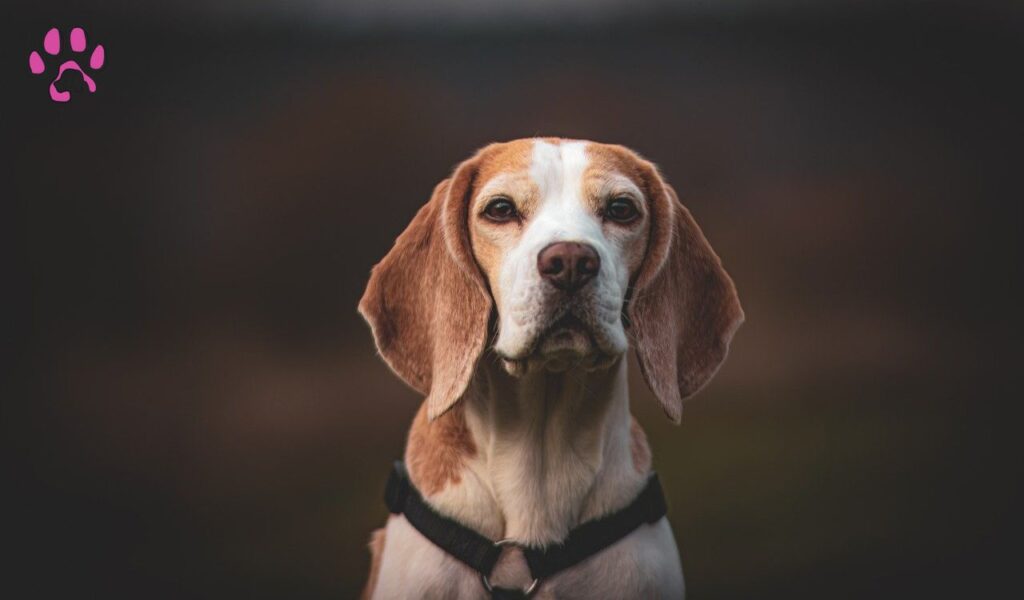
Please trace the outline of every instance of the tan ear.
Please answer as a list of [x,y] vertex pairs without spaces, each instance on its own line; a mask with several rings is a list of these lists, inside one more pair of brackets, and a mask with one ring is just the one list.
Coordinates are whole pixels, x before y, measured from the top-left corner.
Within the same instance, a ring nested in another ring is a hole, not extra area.
[[683,400],[698,392],[714,375],[726,357],[731,339],[744,317],[734,284],[688,210],[679,201],[673,189],[663,181],[650,164],[645,166],[652,208],[652,221],[648,252],[636,278],[628,314],[636,351],[645,380],[671,420],[680,423]]
[[491,307],[491,298],[471,251],[468,232],[468,202],[479,161],[474,158],[462,164],[451,178],[437,185],[430,201],[422,207],[384,259],[373,268],[368,285],[359,304],[359,311],[370,325],[379,351],[386,362],[406,383],[427,397],[428,418],[435,419],[453,406],[463,395],[484,348]]

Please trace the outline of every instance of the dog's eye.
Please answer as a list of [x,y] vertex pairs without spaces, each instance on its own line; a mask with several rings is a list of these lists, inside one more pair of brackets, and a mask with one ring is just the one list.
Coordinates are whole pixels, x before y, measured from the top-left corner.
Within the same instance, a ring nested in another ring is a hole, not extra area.
[[483,212],[483,215],[490,220],[496,222],[506,222],[514,219],[518,217],[518,213],[513,203],[507,198],[495,198],[488,203]]
[[634,203],[631,199],[624,197],[620,197],[612,200],[608,203],[604,211],[605,218],[620,223],[628,223],[636,219],[640,215]]

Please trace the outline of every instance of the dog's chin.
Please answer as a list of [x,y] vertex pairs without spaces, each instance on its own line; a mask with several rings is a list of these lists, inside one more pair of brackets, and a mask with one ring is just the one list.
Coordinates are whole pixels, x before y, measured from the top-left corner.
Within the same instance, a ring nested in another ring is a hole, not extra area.
[[574,368],[582,368],[586,370],[595,370],[606,368],[614,363],[619,353],[609,353],[600,348],[591,330],[578,319],[570,315],[557,321],[540,335],[531,353],[522,359],[503,359],[502,363],[506,371],[513,376],[522,376],[529,372],[540,371],[559,373]]

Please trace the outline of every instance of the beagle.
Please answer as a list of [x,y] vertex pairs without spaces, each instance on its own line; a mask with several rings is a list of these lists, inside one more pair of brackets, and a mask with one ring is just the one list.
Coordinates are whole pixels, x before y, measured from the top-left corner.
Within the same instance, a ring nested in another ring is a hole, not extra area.
[[625,353],[632,342],[644,378],[670,420],[680,422],[683,400],[699,391],[719,369],[743,314],[734,285],[691,215],[653,165],[625,147],[568,139],[536,138],[489,145],[464,162],[434,192],[371,275],[358,309],[370,325],[380,354],[398,376],[426,397],[409,431],[405,457],[408,479],[430,510],[489,540],[502,540],[500,554],[488,580],[430,540],[402,514],[393,514],[371,537],[372,566],[363,597],[380,600],[424,598],[479,599],[494,597],[490,587],[526,591],[535,598],[683,598],[684,582],[677,549],[666,517],[640,525],[600,552],[535,584],[523,550],[561,544],[577,526],[621,510],[643,491],[651,476],[651,454],[643,431],[630,413]]

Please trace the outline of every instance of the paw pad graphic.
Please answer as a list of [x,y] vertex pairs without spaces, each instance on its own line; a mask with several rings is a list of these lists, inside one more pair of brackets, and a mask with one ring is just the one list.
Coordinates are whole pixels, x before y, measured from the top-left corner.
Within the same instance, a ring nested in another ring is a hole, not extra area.
[[[70,92],[57,90],[56,85],[67,72],[77,72],[85,83],[90,93],[96,92],[96,83],[71,54],[70,59],[66,60],[59,65],[55,78],[50,82],[49,91],[51,99],[55,102],[68,102],[72,96]],[[45,53],[56,58],[60,53],[62,47],[60,33],[57,28],[51,28],[44,37],[43,46]],[[68,41],[71,51],[75,54],[81,54],[85,52],[87,45],[85,32],[81,27],[76,27],[71,30]],[[102,45],[96,45],[89,56],[88,65],[91,70],[98,70],[103,66],[105,58],[105,52]],[[36,75],[42,74],[47,70],[42,56],[36,51],[32,51],[29,57],[29,63],[30,71]]]

